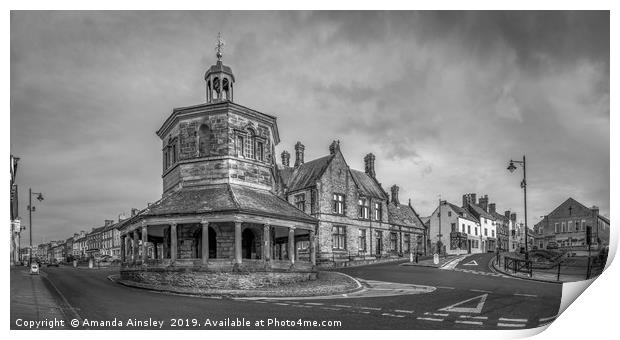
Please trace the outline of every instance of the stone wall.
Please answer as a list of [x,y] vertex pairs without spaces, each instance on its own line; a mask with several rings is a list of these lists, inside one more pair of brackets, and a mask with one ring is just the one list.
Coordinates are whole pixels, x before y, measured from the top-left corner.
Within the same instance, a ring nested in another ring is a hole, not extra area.
[[152,269],[150,270],[127,270],[121,271],[121,279],[157,286],[171,286],[197,288],[218,289],[255,289],[265,287],[272,287],[299,282],[313,280],[317,278],[317,272],[212,272],[189,270]]

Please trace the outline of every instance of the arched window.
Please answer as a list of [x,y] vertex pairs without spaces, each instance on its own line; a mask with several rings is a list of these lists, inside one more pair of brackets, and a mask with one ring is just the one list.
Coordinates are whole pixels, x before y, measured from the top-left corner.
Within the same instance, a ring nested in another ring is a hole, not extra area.
[[204,157],[209,156],[211,152],[212,136],[213,134],[209,126],[205,124],[201,124],[198,130],[197,139],[198,146],[199,152],[199,157]]
[[229,82],[227,78],[223,78],[222,85],[222,99],[225,100],[229,100]]
[[212,99],[218,99],[219,97],[218,95],[220,91],[220,79],[216,77],[213,79],[212,90]]
[[244,136],[239,134],[238,136],[237,134],[236,145],[236,151],[237,157],[243,157],[244,155],[244,149],[245,145],[244,143],[245,139]]

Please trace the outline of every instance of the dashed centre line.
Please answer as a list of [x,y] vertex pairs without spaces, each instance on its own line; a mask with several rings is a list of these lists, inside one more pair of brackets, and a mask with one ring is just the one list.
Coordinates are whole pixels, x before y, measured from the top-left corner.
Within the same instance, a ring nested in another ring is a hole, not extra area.
[[537,295],[531,294],[516,293],[512,295],[518,296],[531,297],[537,297]]
[[525,324],[521,324],[503,323],[498,323],[497,326],[500,327],[510,327],[514,328],[525,327]]
[[516,322],[527,322],[527,319],[523,319],[507,318],[499,318],[499,321]]
[[481,326],[484,324],[480,321],[475,321],[459,320],[455,320],[455,323],[466,324],[477,325]]
[[380,315],[394,317],[403,318],[404,316],[405,315],[400,315],[388,313],[383,313]]
[[437,322],[441,322],[445,320],[443,319],[432,318],[426,317],[418,317],[415,319],[420,320],[430,321]]
[[470,291],[474,292],[489,293],[493,293],[490,291],[482,290],[474,289],[470,289]]
[[404,310],[396,309],[395,312],[404,313],[409,313],[411,314],[415,312],[412,310]]

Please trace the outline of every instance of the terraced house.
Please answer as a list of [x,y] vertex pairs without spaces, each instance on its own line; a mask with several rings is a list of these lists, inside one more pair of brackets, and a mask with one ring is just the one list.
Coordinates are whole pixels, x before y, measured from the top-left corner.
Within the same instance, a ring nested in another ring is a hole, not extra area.
[[285,150],[281,155],[282,163],[279,167],[279,187],[289,202],[319,220],[317,232],[317,264],[324,266],[345,266],[351,264],[398,258],[412,249],[422,249],[424,244],[424,225],[411,206],[401,205],[398,201],[398,187],[393,187],[393,204],[389,205],[389,198],[376,178],[375,167],[375,157],[371,152],[364,157],[365,171],[359,171],[349,167],[340,149],[340,141],[333,141],[329,147],[329,154],[308,162],[304,161],[305,146],[298,141],[295,146],[295,163],[290,167],[290,154]]

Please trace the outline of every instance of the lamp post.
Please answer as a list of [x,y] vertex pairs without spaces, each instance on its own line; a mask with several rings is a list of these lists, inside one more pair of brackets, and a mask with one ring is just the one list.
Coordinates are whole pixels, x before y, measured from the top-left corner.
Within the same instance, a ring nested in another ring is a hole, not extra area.
[[529,258],[528,247],[528,237],[527,214],[527,208],[526,189],[527,185],[526,180],[526,159],[524,154],[522,161],[510,160],[507,170],[509,170],[512,174],[517,168],[514,163],[522,165],[523,169],[523,179],[521,183],[521,187],[524,193],[524,207],[525,229],[525,256],[526,262]]
[[32,212],[36,210],[35,208],[32,204],[32,197],[33,195],[37,195],[36,199],[40,202],[44,200],[42,193],[31,192],[33,191],[30,187],[29,190],[29,203],[28,207],[29,215],[29,222],[30,226],[29,233],[29,243],[30,247],[29,252],[29,267],[32,263],[32,231],[33,227],[32,218]]

